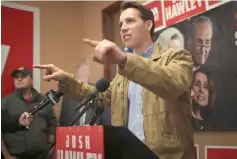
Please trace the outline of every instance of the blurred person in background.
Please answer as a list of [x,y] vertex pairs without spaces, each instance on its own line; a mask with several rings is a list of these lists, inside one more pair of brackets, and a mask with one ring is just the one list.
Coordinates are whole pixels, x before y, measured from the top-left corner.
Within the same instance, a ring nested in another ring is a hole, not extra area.
[[158,43],[165,49],[171,48],[182,49],[184,48],[184,39],[183,35],[178,29],[174,27],[169,27],[171,28],[168,28],[162,31],[156,41]]

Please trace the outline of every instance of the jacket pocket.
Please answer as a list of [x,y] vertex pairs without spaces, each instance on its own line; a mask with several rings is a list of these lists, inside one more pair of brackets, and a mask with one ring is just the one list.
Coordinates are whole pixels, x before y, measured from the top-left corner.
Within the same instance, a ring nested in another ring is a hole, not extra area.
[[152,145],[154,145],[154,149],[158,149],[160,152],[160,153],[171,150],[174,149],[172,150],[177,150],[181,145],[181,139],[182,141],[181,137],[176,134],[168,133],[163,132],[157,129],[155,130],[157,131],[153,131],[153,137],[151,143],[152,141]]

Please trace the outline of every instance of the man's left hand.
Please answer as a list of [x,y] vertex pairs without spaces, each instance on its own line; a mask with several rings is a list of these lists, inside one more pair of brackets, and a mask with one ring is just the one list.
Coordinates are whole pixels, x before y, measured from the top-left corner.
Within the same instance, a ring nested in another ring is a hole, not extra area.
[[106,40],[100,41],[96,41],[88,39],[84,39],[84,42],[89,45],[93,47],[94,48],[93,59],[95,61],[102,64],[117,64],[121,65],[126,63],[126,54],[114,43],[110,41]]

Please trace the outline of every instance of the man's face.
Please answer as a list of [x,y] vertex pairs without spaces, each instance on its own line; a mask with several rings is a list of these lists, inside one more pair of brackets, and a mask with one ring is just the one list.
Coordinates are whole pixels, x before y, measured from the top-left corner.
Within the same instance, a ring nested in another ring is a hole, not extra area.
[[209,53],[211,49],[211,41],[213,33],[213,31],[211,25],[207,22],[202,22],[204,23],[199,23],[195,24],[195,34],[192,40],[192,49],[191,53],[193,54],[193,59],[195,64],[199,66],[205,63],[208,57]]
[[123,42],[126,47],[134,49],[135,48],[139,47],[150,34],[150,30],[152,25],[151,21],[144,21],[141,19],[139,10],[138,10],[134,8],[129,8],[121,12],[119,24],[120,26],[120,35]]
[[33,80],[31,76],[30,75],[26,75],[21,73],[18,73],[14,79],[14,84],[16,89],[22,89],[31,88],[33,83]]

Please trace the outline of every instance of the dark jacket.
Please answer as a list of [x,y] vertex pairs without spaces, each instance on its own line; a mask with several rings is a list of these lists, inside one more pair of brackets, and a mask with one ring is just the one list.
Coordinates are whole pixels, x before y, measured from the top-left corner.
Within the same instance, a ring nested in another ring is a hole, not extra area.
[[26,130],[26,128],[22,126],[19,125],[18,121],[21,115],[19,115],[11,116],[7,111],[7,110],[2,109],[1,112],[1,129],[2,133],[13,133],[17,131],[22,131]]
[[[3,133],[2,139],[4,140],[9,152],[10,153],[14,155],[15,154],[26,153],[31,153],[43,151],[45,147],[48,143],[48,135],[53,134],[55,134],[56,130],[57,122],[54,114],[53,107],[50,105],[39,111],[34,115],[34,119],[29,129],[29,130],[22,131],[18,131],[13,133]],[[16,91],[12,93],[3,99],[2,100],[2,110],[4,110],[8,112],[10,116],[15,116],[27,111],[28,112],[34,109],[34,106],[38,105],[45,97],[39,93],[34,89],[32,89],[32,100],[28,103],[24,100],[20,92]]]

